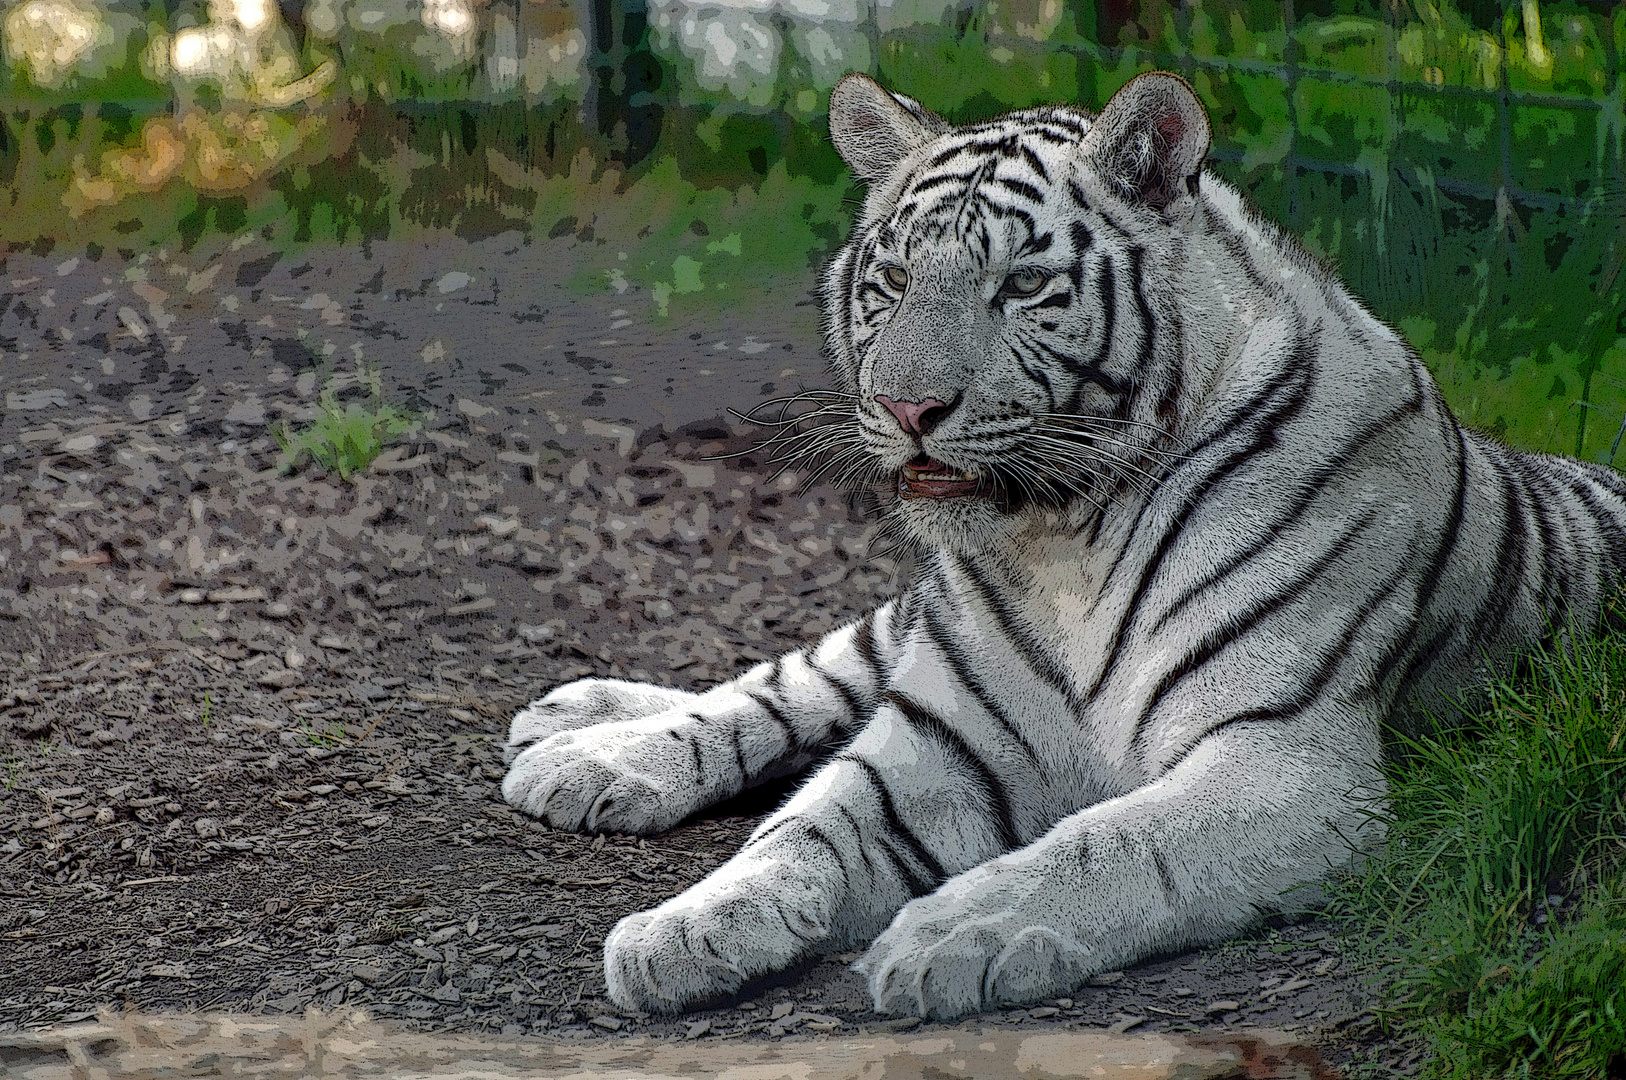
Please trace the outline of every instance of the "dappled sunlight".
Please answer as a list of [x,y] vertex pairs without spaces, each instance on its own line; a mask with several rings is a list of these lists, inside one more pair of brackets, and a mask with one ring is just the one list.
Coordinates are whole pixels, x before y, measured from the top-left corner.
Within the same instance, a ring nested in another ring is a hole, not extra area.
[[292,36],[272,0],[210,0],[210,21],[203,26],[181,29],[171,37],[156,34],[148,49],[148,58],[156,76],[173,78],[181,107],[192,105],[198,85],[216,86],[222,103],[281,108],[312,98],[332,82],[338,68],[332,60],[323,61],[314,71],[302,75],[302,64]]
[[60,86],[100,48],[117,44],[119,37],[114,28],[94,4],[80,0],[27,0],[8,11],[3,22],[5,57],[9,64],[27,65],[32,81],[38,86],[52,88]]
[[[135,193],[155,191],[179,174],[198,191],[219,192],[241,189],[272,173],[310,140],[327,137],[332,128],[318,112],[290,119],[274,111],[313,100],[334,81],[338,65],[328,59],[306,74],[292,36],[273,0],[211,0],[207,24],[153,37],[146,51],[146,63],[155,76],[170,78],[176,93],[175,115],[154,117],[145,123],[138,145],[104,152],[97,175],[79,174],[63,202],[76,215],[96,206],[111,205]],[[199,90],[208,86],[218,93],[219,107],[212,109],[201,103]],[[38,4],[66,0],[32,0]]]

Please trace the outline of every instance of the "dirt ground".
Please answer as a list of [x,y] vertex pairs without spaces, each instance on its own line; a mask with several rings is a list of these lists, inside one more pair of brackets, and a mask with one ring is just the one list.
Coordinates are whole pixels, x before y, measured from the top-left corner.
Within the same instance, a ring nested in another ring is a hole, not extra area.
[[[724,1006],[673,1019],[621,1014],[603,995],[601,941],[619,918],[679,892],[723,860],[788,787],[757,791],[651,840],[556,833],[512,811],[500,800],[501,745],[510,713],[557,683],[594,673],[703,688],[859,615],[904,584],[909,568],[869,552],[870,530],[837,491],[769,477],[760,458],[706,460],[750,446],[748,430],[723,414],[823,380],[811,280],[769,284],[749,306],[661,320],[636,288],[574,296],[562,283],[579,260],[602,257],[593,240],[567,236],[528,245],[512,233],[473,244],[450,236],[278,258],[249,242],[186,255],[15,251],[0,262],[0,960],[0,1033],[92,1018],[99,1007],[293,1014],[356,1007],[407,1030],[566,1038],[787,1039],[936,1027],[876,1016],[843,955],[760,986]],[[1416,1050],[1380,1040],[1372,1000],[1325,924],[1311,921],[1096,979],[1070,997],[975,1019],[1031,1026],[1204,1033],[1284,1028],[1339,1063],[1357,1054],[1411,1072]],[[279,474],[271,424],[309,419],[324,385],[360,394],[357,359],[380,370],[385,398],[426,413],[425,429],[356,478]]]

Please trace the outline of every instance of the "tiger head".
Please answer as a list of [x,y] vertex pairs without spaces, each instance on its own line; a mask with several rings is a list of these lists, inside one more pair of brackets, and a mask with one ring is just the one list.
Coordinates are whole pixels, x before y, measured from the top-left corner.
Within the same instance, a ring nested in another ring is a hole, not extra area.
[[828,347],[840,390],[840,436],[819,443],[850,476],[879,491],[904,536],[917,543],[971,552],[1070,520],[1079,529],[1115,498],[1149,490],[1167,462],[1178,409],[1181,311],[1171,283],[1197,210],[1200,171],[1211,139],[1206,113],[1186,82],[1158,72],[1133,79],[1097,117],[1065,106],[1033,108],[959,129],[862,75],[849,75],[833,90],[829,120],[835,148],[869,189],[860,219],[823,280]]

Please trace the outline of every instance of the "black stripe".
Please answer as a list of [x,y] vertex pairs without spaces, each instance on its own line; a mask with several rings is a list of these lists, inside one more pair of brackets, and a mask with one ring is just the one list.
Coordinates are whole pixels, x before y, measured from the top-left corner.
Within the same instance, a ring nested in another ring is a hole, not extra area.
[[1011,741],[1021,748],[1037,772],[1048,780],[1047,769],[1037,752],[1006,714],[998,698],[990,692],[974,672],[979,662],[966,654],[945,628],[937,620],[928,606],[923,612],[923,628],[928,639],[943,654],[956,678]]
[[[835,811],[846,820],[853,832],[855,841],[855,847],[868,872],[874,877],[875,867],[865,847],[863,832],[857,820],[847,807],[837,802],[834,806]],[[899,877],[906,877],[900,868]]]
[[980,757],[954,728],[920,704],[895,691],[887,691],[883,696],[883,701],[893,706],[909,726],[918,734],[946,750],[974,775],[980,795],[985,799],[997,825],[1002,850],[1011,851],[1022,845],[1002,782],[990,765]]
[[1137,717],[1130,745],[1137,757],[1141,756],[1141,746],[1153,714],[1162,701],[1181,681],[1198,670],[1269,617],[1303,598],[1306,590],[1322,576],[1328,568],[1342,556],[1377,517],[1377,511],[1369,510],[1361,519],[1350,526],[1316,559],[1269,596],[1256,600],[1250,609],[1210,628],[1200,641],[1164,673]]
[[916,182],[909,189],[902,205],[914,210],[918,196],[934,189],[958,183],[963,184],[976,180],[982,175],[982,166],[967,173],[941,173]]
[[1503,526],[1490,590],[1479,606],[1472,621],[1472,641],[1488,644],[1500,640],[1509,609],[1523,593],[1525,582],[1528,524],[1523,514],[1523,501],[1500,447],[1486,446],[1489,464],[1502,489]]
[[744,759],[738,722],[729,727],[729,732],[733,753],[741,780],[743,786],[749,786],[750,776]]
[[810,650],[804,657],[807,667],[829,684],[842,699],[852,720],[852,725],[834,725],[838,731],[846,727],[855,727],[864,720],[865,708],[857,692],[815,663],[813,654]]
[[1176,883],[1165,857],[1160,851],[1153,847],[1152,854],[1155,869],[1166,898],[1171,902],[1178,900]]
[[1033,310],[1045,308],[1057,308],[1066,309],[1070,308],[1073,299],[1069,292],[1063,291],[1052,294],[1036,304],[1032,305]]
[[1564,572],[1556,566],[1562,554],[1557,550],[1553,526],[1541,487],[1542,477],[1539,464],[1521,453],[1509,451],[1508,464],[1518,475],[1523,492],[1529,496],[1527,503],[1536,526],[1541,568],[1537,606],[1544,620],[1554,611],[1554,584]]
[[1103,317],[1100,343],[1090,366],[1098,370],[1103,368],[1109,356],[1116,330],[1115,326],[1117,309],[1116,276],[1110,253],[1102,259],[1097,277],[1097,290],[1102,299]]
[[1352,645],[1365,625],[1397,589],[1406,576],[1406,569],[1402,567],[1389,576],[1381,588],[1368,599],[1356,618],[1352,619],[1336,645],[1323,653],[1313,673],[1296,687],[1293,696],[1286,701],[1236,713],[1209,726],[1195,739],[1185,746],[1163,771],[1164,776],[1174,769],[1208,738],[1235,724],[1260,721],[1285,721],[1299,715],[1317,702],[1339,667],[1348,656]]
[[[1018,335],[1019,342],[1044,354],[1067,371],[1084,381],[1096,384],[1109,394],[1120,398],[1129,392],[1129,384],[1101,370],[1098,366],[1087,364],[1075,357],[1061,352],[1047,344],[1043,338]],[[1069,401],[1076,402],[1079,396],[1076,389]],[[1076,412],[1076,406],[1067,411]],[[1052,408],[1056,407],[1052,398]]]
[[1209,222],[1215,226],[1213,234],[1227,250],[1253,286],[1276,299],[1281,299],[1281,289],[1278,283],[1266,279],[1253,262],[1252,255],[1245,240],[1229,228],[1229,224],[1221,215],[1209,215]]
[[1288,506],[1284,514],[1259,527],[1257,539],[1222,563],[1216,565],[1203,580],[1192,585],[1173,602],[1150,627],[1149,633],[1157,633],[1194,599],[1276,542],[1322,494],[1321,486],[1334,476],[1344,474],[1348,465],[1372,440],[1388,431],[1402,417],[1421,411],[1421,399],[1415,399],[1370,422],[1358,431],[1354,438],[1336,453],[1324,460],[1300,482],[1300,492]]
[[[1530,503],[1535,515],[1542,551],[1541,609],[1545,618],[1555,620],[1564,618],[1568,607],[1568,584],[1575,572],[1559,539],[1549,500],[1555,505],[1557,492],[1543,461],[1520,455],[1528,488],[1532,496]],[[1564,542],[1568,541],[1566,526]]]
[[1070,194],[1075,204],[1080,208],[1086,209],[1090,208],[1090,204],[1083,191],[1076,181],[1069,179],[1067,185]]
[[1016,136],[1010,133],[997,140],[974,140],[952,146],[940,152],[926,163],[926,168],[931,169],[938,168],[957,157],[969,154],[975,155],[996,154],[1003,156],[1013,156]]
[[1068,672],[1047,652],[1027,629],[1019,623],[1016,613],[1012,611],[991,583],[981,576],[975,564],[954,552],[944,551],[941,556],[952,561],[959,572],[971,585],[1025,665],[1065,698],[1076,719],[1082,714],[1082,708],[1075,698],[1075,691]]
[[849,753],[837,754],[833,760],[849,762],[856,765],[869,782],[877,797],[882,814],[882,822],[889,833],[901,839],[911,855],[926,871],[925,876],[905,865],[891,846],[882,840],[882,846],[894,862],[914,895],[923,895],[939,886],[948,876],[939,861],[924,845],[919,838],[899,817],[890,792],[878,769],[862,757]]
[[1009,347],[1012,356],[1030,379],[1042,387],[1047,396],[1048,408],[1054,412],[1058,406],[1052,383],[1041,367],[1032,366],[1015,345]]
[[[1219,430],[1208,435],[1187,451],[1190,456],[1247,424],[1254,424],[1254,431],[1247,444],[1232,452],[1195,485],[1180,503],[1158,541],[1151,558],[1142,567],[1130,601],[1119,618],[1102,671],[1085,696],[1087,702],[1098,698],[1124,651],[1130,625],[1139,617],[1141,606],[1168,553],[1180,537],[1191,512],[1230,475],[1259,454],[1276,446],[1275,430],[1302,410],[1319,372],[1309,340],[1301,336],[1288,363],[1264,387]],[[1109,572],[1108,583],[1115,577],[1123,559],[1137,545],[1126,542]],[[1290,392],[1265,415],[1259,415],[1264,405],[1284,389]],[[1139,534],[1139,519],[1154,500],[1148,500],[1142,507],[1131,537]]]
[[1622,500],[1626,500],[1626,479],[1611,466],[1592,462],[1578,461],[1588,479],[1594,483],[1607,489],[1609,493]]
[[1607,545],[1614,564],[1609,573],[1601,576],[1611,579],[1618,578],[1626,567],[1626,537],[1613,514],[1599,502],[1594,492],[1586,486],[1584,478],[1577,477],[1570,480],[1567,485],[1578,498],[1582,506],[1593,520],[1595,528]]
[[1142,271],[1143,248],[1137,245],[1130,248],[1131,279],[1135,304],[1140,320],[1141,339],[1137,351],[1133,379],[1143,379],[1151,361],[1156,338],[1157,323],[1144,292],[1144,279]]
[[877,612],[871,609],[857,624],[854,634],[854,643],[857,655],[869,668],[872,679],[878,688],[884,685],[884,673],[874,634],[874,625]]
[[[1596,522],[1599,534],[1608,547],[1613,564],[1603,576],[1607,579],[1614,580],[1626,574],[1626,532],[1619,517],[1598,501],[1590,489],[1586,489],[1583,502]],[[1579,462],[1584,479],[1596,481],[1595,467],[1589,468],[1587,463]]]
[[780,728],[784,735],[790,755],[800,754],[806,752],[806,746],[794,726],[788,718],[768,696],[752,690],[745,690],[745,695],[757,704],[774,724]]
[[992,178],[995,185],[1004,188],[1033,202],[1042,207],[1046,203],[1043,194],[1038,188],[1023,181],[1010,178],[996,176]]
[[1053,246],[1054,234],[1049,232],[1031,237],[1021,245],[1017,252],[1018,259],[1030,255],[1042,254],[1047,251]]
[[[1455,433],[1458,449],[1456,489],[1444,529],[1427,566],[1418,579],[1422,583],[1413,604],[1412,625],[1406,634],[1401,635],[1376,667],[1372,685],[1381,687],[1415,640],[1420,621],[1426,616],[1429,602],[1442,580],[1445,565],[1454,553],[1462,524],[1468,484],[1466,440],[1461,427],[1446,411],[1441,417]],[[1393,700],[1396,705],[1404,699],[1397,693]],[[1433,641],[1439,641],[1442,635],[1436,634]],[[1408,677],[1402,676],[1402,684]]]
[[1048,172],[1039,156],[1027,145],[1019,145],[1020,153],[1029,166],[1044,182],[1048,183],[1050,179]]
[[844,890],[850,883],[850,871],[839,847],[817,824],[809,824],[806,829],[806,835],[828,849],[837,862],[841,870]]
[[[1411,654],[1411,659],[1397,683],[1392,698],[1393,708],[1398,709],[1410,703],[1413,689],[1430,671],[1434,663],[1443,659],[1445,647],[1458,635],[1460,628],[1458,623],[1448,619],[1421,647]],[[1400,643],[1409,642],[1414,635],[1405,635]],[[1374,685],[1382,686],[1381,680],[1374,680]]]

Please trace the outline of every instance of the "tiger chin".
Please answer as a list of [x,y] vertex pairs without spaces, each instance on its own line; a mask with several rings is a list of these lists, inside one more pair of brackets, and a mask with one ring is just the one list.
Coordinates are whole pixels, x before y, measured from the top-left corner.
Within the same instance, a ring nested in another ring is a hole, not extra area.
[[1205,110],[1179,77],[1154,72],[1129,82],[1097,116],[1059,105],[959,128],[858,74],[834,89],[829,117],[835,148],[869,188],[861,216],[822,281],[834,382],[808,461],[860,462],[894,526],[924,552],[911,587],[866,617],[701,694],[601,678],[561,686],[514,717],[504,796],[558,829],[654,834],[765,779],[810,770],[807,782],[711,875],[658,907],[623,918],[604,942],[608,995],[625,1010],[677,1012],[729,997],[759,978],[828,953],[857,949],[877,1012],[945,1018],[1066,993],[1096,973],[1236,936],[1378,839],[1368,811],[1382,797],[1381,726],[1446,715],[1488,672],[1561,620],[1587,630],[1626,568],[1626,483],[1607,467],[1515,451],[1459,426],[1417,355],[1203,165],[1211,137]]

